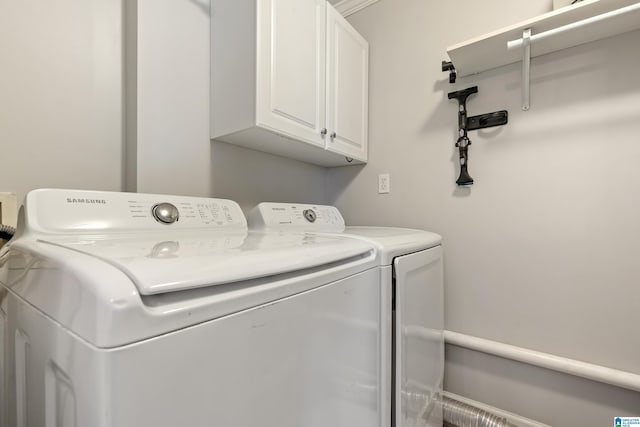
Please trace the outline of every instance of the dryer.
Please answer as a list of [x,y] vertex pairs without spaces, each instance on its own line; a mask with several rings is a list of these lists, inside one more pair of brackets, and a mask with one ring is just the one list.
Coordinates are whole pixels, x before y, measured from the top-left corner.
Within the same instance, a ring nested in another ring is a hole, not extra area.
[[250,229],[270,231],[279,234],[306,232],[315,235],[347,236],[355,240],[369,242],[377,248],[376,260],[380,276],[372,286],[381,286],[383,299],[380,309],[384,328],[382,345],[385,355],[381,369],[384,393],[386,425],[398,427],[441,427],[443,422],[441,397],[444,371],[444,322],[442,236],[427,231],[402,228],[347,226],[339,210],[333,206],[287,203],[264,203],[258,205],[248,215]]
[[39,190],[29,193],[21,210],[18,233],[0,253],[0,427],[162,427],[259,426],[272,427],[381,426],[384,393],[380,379],[382,322],[379,309],[382,299],[380,287],[373,285],[379,277],[375,247],[369,242],[337,236],[302,233],[273,234],[249,231],[240,207],[231,200],[144,194],[56,190]]

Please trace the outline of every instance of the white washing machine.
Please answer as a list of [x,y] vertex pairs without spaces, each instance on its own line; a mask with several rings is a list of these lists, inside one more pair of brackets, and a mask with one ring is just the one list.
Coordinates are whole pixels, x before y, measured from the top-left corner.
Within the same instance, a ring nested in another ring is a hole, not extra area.
[[382,345],[385,351],[381,373],[384,382],[387,425],[398,427],[441,427],[443,423],[441,398],[444,370],[444,321],[443,274],[441,236],[427,231],[385,227],[346,227],[344,219],[337,208],[331,206],[265,202],[255,207],[248,216],[250,229],[271,231],[275,234],[298,233],[302,231],[315,235],[349,236],[355,240],[366,241],[377,247],[377,261],[383,298],[381,308],[384,329]]
[[4,427],[212,427],[335,427],[382,426],[385,393],[380,375],[384,329],[380,313],[381,287],[373,285],[379,278],[375,249],[371,243],[337,236],[296,233],[281,234],[249,232],[239,205],[229,200],[140,194],[57,190],[39,190],[27,194],[17,235],[0,253],[0,425]]

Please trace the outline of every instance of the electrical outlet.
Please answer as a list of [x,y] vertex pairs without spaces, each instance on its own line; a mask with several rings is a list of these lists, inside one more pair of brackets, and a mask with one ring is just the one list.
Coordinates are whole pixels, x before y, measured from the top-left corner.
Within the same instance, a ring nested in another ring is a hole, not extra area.
[[16,227],[17,221],[17,208],[16,193],[0,192],[0,224],[9,225],[7,226]]
[[390,193],[390,176],[389,172],[384,174],[379,174],[378,177],[378,192],[379,194],[383,194]]

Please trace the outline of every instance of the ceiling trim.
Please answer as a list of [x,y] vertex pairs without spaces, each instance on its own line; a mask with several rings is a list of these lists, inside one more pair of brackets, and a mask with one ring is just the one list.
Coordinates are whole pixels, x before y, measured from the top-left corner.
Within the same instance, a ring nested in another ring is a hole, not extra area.
[[343,16],[347,16],[356,12],[378,1],[379,0],[339,0],[334,6]]

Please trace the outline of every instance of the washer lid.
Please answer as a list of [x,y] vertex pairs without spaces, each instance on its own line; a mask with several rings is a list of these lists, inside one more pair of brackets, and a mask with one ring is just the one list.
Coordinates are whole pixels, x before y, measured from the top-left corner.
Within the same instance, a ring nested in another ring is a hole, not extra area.
[[39,241],[59,246],[96,257],[120,269],[135,283],[141,295],[159,294],[193,288],[224,284],[302,270],[348,259],[370,253],[375,249],[367,242],[333,236],[327,236],[299,233],[252,233],[245,232],[225,233],[200,231],[188,233],[140,233],[135,235],[67,236],[40,236]]

